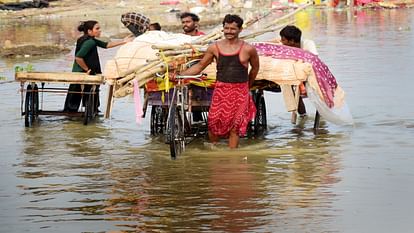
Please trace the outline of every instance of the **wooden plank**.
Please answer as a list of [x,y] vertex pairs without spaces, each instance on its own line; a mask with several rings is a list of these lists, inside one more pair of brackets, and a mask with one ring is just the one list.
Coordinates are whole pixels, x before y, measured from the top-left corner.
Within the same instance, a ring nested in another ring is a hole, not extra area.
[[36,113],[39,115],[45,115],[62,116],[79,117],[80,117],[84,116],[84,112],[70,112],[58,111],[44,110],[40,110]]
[[15,72],[15,80],[21,82],[36,82],[59,83],[67,83],[86,84],[95,85],[104,84],[104,77],[101,75],[89,75],[85,73],[77,72]]

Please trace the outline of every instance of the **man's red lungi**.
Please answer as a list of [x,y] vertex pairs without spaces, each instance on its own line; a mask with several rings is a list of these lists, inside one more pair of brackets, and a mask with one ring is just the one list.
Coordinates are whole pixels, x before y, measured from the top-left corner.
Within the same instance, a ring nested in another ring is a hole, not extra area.
[[239,136],[245,136],[247,128],[249,122],[255,118],[256,110],[252,97],[249,93],[249,89],[248,82],[240,83],[228,83],[217,81],[215,87],[209,111],[208,120],[208,128],[211,133],[218,136],[228,136],[230,130],[234,128],[238,133]]

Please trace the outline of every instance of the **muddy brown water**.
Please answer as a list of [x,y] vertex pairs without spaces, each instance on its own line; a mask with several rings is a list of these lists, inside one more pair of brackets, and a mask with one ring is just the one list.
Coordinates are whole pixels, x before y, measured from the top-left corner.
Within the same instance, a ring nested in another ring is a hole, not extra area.
[[[3,78],[0,87],[0,120],[0,232],[275,232],[411,232],[414,226],[414,187],[414,109],[412,89],[414,68],[414,9],[340,11],[327,9],[309,9],[296,17],[305,37],[314,39],[317,44],[321,59],[327,64],[347,94],[346,99],[356,123],[350,127],[338,126],[322,121],[320,134],[312,133],[313,115],[298,125],[290,125],[290,114],[285,111],[280,94],[266,93],[269,127],[264,139],[242,140],[239,150],[227,150],[224,141],[216,148],[211,148],[202,138],[189,145],[186,152],[176,160],[170,160],[168,147],[161,139],[150,137],[148,116],[140,126],[135,123],[132,98],[116,99],[111,120],[101,118],[86,127],[77,119],[41,116],[40,120],[33,128],[25,128],[20,112],[19,84],[13,82],[14,66],[32,64],[39,71],[69,71],[73,60],[72,54],[0,60],[0,74]],[[60,18],[14,25],[0,23],[2,40],[6,37],[23,42],[32,41],[73,42],[76,37],[73,27],[78,19],[66,20]],[[123,30],[117,21],[101,17],[105,35],[117,34]],[[44,96],[44,106],[57,109],[62,107],[64,95]],[[100,50],[103,64],[114,55],[116,49]],[[308,112],[313,113],[312,105],[307,102]],[[24,33],[26,28],[33,29],[33,33]],[[101,97],[105,98],[105,87]]]

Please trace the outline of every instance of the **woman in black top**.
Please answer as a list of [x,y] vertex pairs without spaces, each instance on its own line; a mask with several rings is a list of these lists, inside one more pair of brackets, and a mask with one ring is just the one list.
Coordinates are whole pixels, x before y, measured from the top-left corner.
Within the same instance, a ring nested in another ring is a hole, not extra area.
[[[72,72],[83,72],[91,75],[102,74],[101,70],[98,52],[97,47],[106,48],[110,48],[125,44],[133,39],[132,37],[128,37],[121,41],[117,42],[111,42],[107,43],[95,38],[100,36],[101,32],[100,26],[98,22],[94,20],[89,20],[80,23],[78,27],[78,31],[83,32],[83,35],[77,40],[75,54],[75,60],[72,68]],[[65,102],[64,111],[69,112],[77,112],[79,108],[82,97],[82,95],[78,93],[68,93]],[[70,84],[68,92],[81,92],[81,84]],[[99,93],[95,97],[96,109],[99,105]],[[91,85],[85,85],[83,92],[87,92],[91,89]],[[83,97],[86,99],[86,95]]]

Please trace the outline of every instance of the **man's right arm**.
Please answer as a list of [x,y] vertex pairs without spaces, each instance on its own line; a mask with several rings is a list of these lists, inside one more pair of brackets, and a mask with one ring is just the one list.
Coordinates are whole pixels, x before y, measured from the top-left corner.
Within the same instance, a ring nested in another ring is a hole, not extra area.
[[180,75],[193,75],[200,74],[207,66],[213,62],[214,56],[214,46],[210,45],[204,55],[200,62],[181,72],[180,71]]
[[256,77],[259,71],[260,66],[259,57],[256,49],[252,46],[250,46],[249,55],[250,53],[250,58],[249,60],[251,68],[249,72],[249,87],[252,87]]

